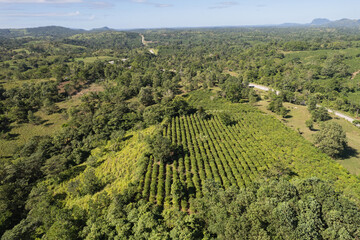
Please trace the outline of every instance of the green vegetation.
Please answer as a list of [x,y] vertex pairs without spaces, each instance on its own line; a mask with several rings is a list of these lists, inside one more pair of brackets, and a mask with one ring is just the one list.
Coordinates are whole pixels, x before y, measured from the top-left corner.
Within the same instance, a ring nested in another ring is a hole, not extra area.
[[77,58],[73,59],[78,62],[91,63],[93,63],[97,61],[110,61],[114,59],[114,57],[108,56],[99,56],[95,57],[91,57]]
[[[337,158],[336,161],[346,168],[350,172],[356,175],[360,175],[360,164],[359,157],[358,153],[360,149],[360,132],[358,128],[349,122],[344,119],[338,118],[333,115],[331,120],[328,120],[328,122],[334,122],[340,124],[345,132],[348,140],[348,147],[344,155]],[[306,106],[302,106],[289,103],[284,103],[284,105],[289,111],[290,118],[288,118],[284,121],[280,116],[273,114],[274,116],[280,120],[286,125],[294,130],[299,131],[304,138],[311,142],[314,142],[314,136],[320,129],[319,123],[313,123],[313,128],[310,130],[306,125],[306,123],[311,116]],[[260,109],[268,114],[272,114],[266,107],[269,103],[266,101],[260,101],[255,105]]]
[[37,136],[51,135],[57,132],[66,121],[66,115],[61,113],[57,113],[49,115],[47,115],[41,112],[35,113],[41,120],[42,124],[38,125],[34,125],[30,123],[24,123],[18,124],[14,123],[10,125],[8,131],[4,131],[9,135],[7,139],[4,135],[0,142],[0,159],[3,157],[11,157],[17,149],[19,147],[23,145],[29,141],[32,137]]
[[335,157],[341,155],[344,151],[347,146],[346,134],[343,130],[341,126],[339,124],[332,122],[329,123],[323,123],[319,132],[315,136],[315,143],[317,147],[318,147],[324,152],[330,156]]
[[286,117],[288,113],[288,111],[283,105],[283,100],[279,97],[275,97],[270,103],[268,107],[268,111],[269,110],[277,114],[283,116],[281,117]]
[[309,127],[309,130],[312,130],[313,128],[313,120],[309,119],[311,120],[306,120],[305,124],[308,129]]
[[[330,116],[327,110],[316,105],[338,109],[355,115],[360,107],[357,100],[359,75],[353,74],[359,70],[359,33],[352,29],[326,29],[308,28],[258,29],[242,28],[151,30],[124,32],[101,29],[94,31],[71,30],[54,27],[0,31],[0,233],[2,239],[305,239],[359,239],[360,179],[342,167],[360,169],[357,152],[360,148],[360,131],[355,125]],[[259,83],[281,90],[266,95],[267,101],[260,101],[259,93],[249,86],[249,82]],[[142,34],[147,41],[142,45]],[[328,156],[338,157],[336,161]]]
[[331,119],[330,114],[329,116],[328,110],[324,107],[319,107],[321,108],[316,108],[310,112],[312,117],[311,116],[312,121],[318,122],[325,121]]
[[[198,216],[205,221],[206,227],[210,234],[220,239],[311,239],[317,239],[326,238],[330,239],[353,238],[357,235],[357,229],[355,226],[359,224],[359,217],[352,204],[347,199],[339,198],[331,187],[317,178],[310,178],[291,183],[283,179],[274,181],[263,182],[239,191],[233,188],[224,190],[220,188],[212,182],[206,182],[205,195],[196,203],[199,208]],[[346,222],[340,221],[334,221],[333,215],[340,211],[346,214],[340,217]]]

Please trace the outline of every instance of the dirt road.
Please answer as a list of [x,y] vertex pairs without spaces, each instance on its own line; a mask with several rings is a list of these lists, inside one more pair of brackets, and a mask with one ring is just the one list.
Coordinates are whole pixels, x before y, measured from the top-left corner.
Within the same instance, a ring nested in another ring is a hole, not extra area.
[[[327,108],[328,112],[332,113],[338,117],[342,118],[352,123],[356,119],[347,115],[341,113],[337,111]],[[257,89],[265,91],[271,91],[269,90],[275,91],[275,90],[265,86],[257,84],[251,83],[250,82],[249,86],[254,88]],[[277,95],[281,92],[276,90],[276,93]],[[360,124],[356,125],[356,126],[360,127]],[[319,107],[321,107],[321,105],[316,105]]]

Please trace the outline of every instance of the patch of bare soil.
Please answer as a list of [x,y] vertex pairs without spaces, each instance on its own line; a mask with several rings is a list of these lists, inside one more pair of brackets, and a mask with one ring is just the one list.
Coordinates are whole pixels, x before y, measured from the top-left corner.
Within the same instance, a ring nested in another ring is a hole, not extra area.
[[360,73],[360,69],[359,71],[353,73],[352,76],[351,80],[352,80]]
[[78,98],[90,92],[94,92],[96,93],[104,91],[104,87],[100,85],[96,84],[92,84],[87,88],[83,89],[79,92],[74,95],[73,98]]

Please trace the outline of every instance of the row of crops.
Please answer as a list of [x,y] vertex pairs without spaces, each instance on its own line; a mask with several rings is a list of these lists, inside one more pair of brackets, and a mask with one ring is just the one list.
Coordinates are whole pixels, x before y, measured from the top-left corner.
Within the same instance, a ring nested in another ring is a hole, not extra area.
[[[291,172],[292,176],[307,177],[318,177],[332,182],[340,189],[348,188],[349,196],[360,194],[357,185],[358,180],[337,163],[321,152],[297,133],[289,128],[273,117],[265,114],[246,104],[232,104],[220,98],[216,99],[211,92],[192,92],[189,101],[193,104],[206,108],[208,113],[212,114],[210,118],[202,118],[198,114],[176,117],[172,119],[163,130],[163,135],[169,138],[173,144],[182,147],[183,151],[173,158],[170,162],[162,163],[152,157],[148,158],[148,166],[140,185],[143,197],[154,203],[168,207],[172,206],[185,210],[192,209],[191,199],[203,196],[206,191],[205,183],[207,179],[212,179],[226,188],[233,186],[240,187],[246,187],[268,171],[266,170],[275,165],[284,167]],[[225,125],[221,120],[221,115],[224,112],[228,113],[234,121],[229,125]]]
[[284,136],[294,134],[277,121],[267,118],[263,122],[263,116],[257,112],[233,114],[234,124],[228,126],[224,125],[218,115],[214,114],[208,119],[201,118],[198,114],[176,117],[163,129],[163,135],[171,139],[172,143],[183,147],[183,154],[174,157],[173,162],[161,163],[150,157],[147,171],[142,182],[143,197],[154,203],[167,206],[174,205],[184,209],[188,208],[189,199],[202,196],[205,190],[203,186],[206,179],[212,179],[226,188],[233,186],[245,187],[257,178],[261,172],[265,171],[276,161],[289,161],[293,158],[291,141],[284,141]]

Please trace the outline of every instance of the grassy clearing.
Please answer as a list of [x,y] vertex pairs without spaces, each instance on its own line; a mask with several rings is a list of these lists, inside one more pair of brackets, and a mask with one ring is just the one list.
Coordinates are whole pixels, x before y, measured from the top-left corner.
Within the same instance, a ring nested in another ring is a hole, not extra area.
[[58,131],[61,127],[66,121],[65,114],[61,113],[51,114],[53,115],[47,115],[40,111],[34,115],[41,117],[43,123],[39,125],[35,125],[27,123],[23,124],[13,124],[10,133],[13,137],[13,140],[8,140],[0,139],[0,158],[10,157],[14,152],[17,148],[24,144],[34,136],[40,136],[51,135]]
[[359,70],[360,70],[360,58],[355,56],[360,53],[360,49],[358,48],[347,48],[349,49],[335,50],[327,50],[305,51],[284,52],[286,59],[292,59],[297,58],[301,59],[302,62],[306,63],[310,63],[318,61],[322,56],[327,56],[328,58],[332,56],[341,54],[350,57],[343,62],[350,67],[350,72],[355,72]]
[[158,55],[159,51],[159,49],[151,48],[149,49],[150,53],[151,53],[155,55]]
[[83,61],[85,63],[92,63],[96,61],[109,61],[114,60],[114,57],[108,56],[99,56],[97,57],[91,57],[79,58],[75,58],[75,61]]
[[234,77],[238,77],[240,75],[237,73],[232,71],[226,70],[222,73],[227,74],[228,74]]
[[12,51],[19,53],[19,52],[23,52],[23,51],[27,53],[28,54],[30,54],[30,51],[28,49],[24,48],[18,48],[20,49],[15,49]]
[[81,97],[85,95],[90,92],[99,92],[104,91],[104,87],[101,85],[94,83],[88,87],[82,90],[70,98],[65,101],[64,101],[57,103],[57,106],[61,109],[68,109],[72,107],[79,106],[81,103]]
[[[291,128],[301,133],[304,138],[313,143],[313,135],[319,130],[319,126],[316,123],[314,126],[314,131],[310,131],[305,125],[305,121],[311,118],[306,106],[301,106],[288,103],[284,103],[285,107],[290,110],[289,115],[291,117],[284,119],[268,110],[267,108],[269,101],[262,100],[255,106],[264,112],[273,116],[282,121],[286,125]],[[348,143],[350,147],[356,151],[356,153],[346,158],[337,160],[337,162],[343,166],[351,173],[356,175],[360,175],[360,129],[354,126],[349,122],[345,120],[332,115],[333,119],[331,120],[340,124],[343,128],[346,133],[349,142]]]
[[83,89],[71,98],[75,99],[80,98],[81,98],[81,96],[85,95],[90,92],[96,92],[96,93],[104,91],[104,87],[101,85],[94,83],[92,84],[88,87]]
[[12,140],[8,140],[0,139],[0,159],[3,158],[10,157],[18,147],[24,144],[33,137],[36,136],[52,135],[57,132],[66,121],[66,115],[65,113],[67,109],[77,106],[81,104],[81,96],[82,96],[89,92],[96,92],[103,91],[103,87],[98,84],[91,84],[88,88],[83,90],[69,99],[65,101],[57,103],[57,106],[61,109],[63,109],[63,113],[56,113],[51,115],[47,115],[41,111],[39,111],[34,115],[41,117],[43,123],[39,125],[35,125],[27,123],[19,124],[13,124],[10,133],[13,137],[14,136]]
[[[88,206],[90,199],[96,201],[98,195],[105,191],[112,197],[117,194],[122,192],[131,183],[135,181],[139,178],[137,170],[137,162],[143,157],[147,147],[145,136],[153,134],[155,127],[153,126],[140,131],[130,132],[125,136],[126,140],[120,143],[121,147],[118,141],[110,141],[104,146],[99,147],[93,150],[91,158],[95,159],[97,166],[95,172],[96,175],[105,186],[103,190],[92,196],[89,195],[72,197],[72,194],[68,192],[68,184],[75,180],[83,181],[84,175],[83,173],[55,187],[55,193],[59,194],[68,193],[65,203],[69,207],[76,205],[86,209]],[[120,147],[122,150],[116,150]],[[85,162],[82,166],[86,166]]]
[[54,81],[57,79],[53,78],[49,78],[51,79],[39,79],[21,80],[6,80],[0,81],[0,82],[6,90],[11,89],[13,88],[22,86],[24,84],[36,83],[48,81]]
[[348,96],[349,101],[355,104],[359,104],[360,102],[360,92],[357,92],[353,93],[349,93]]

